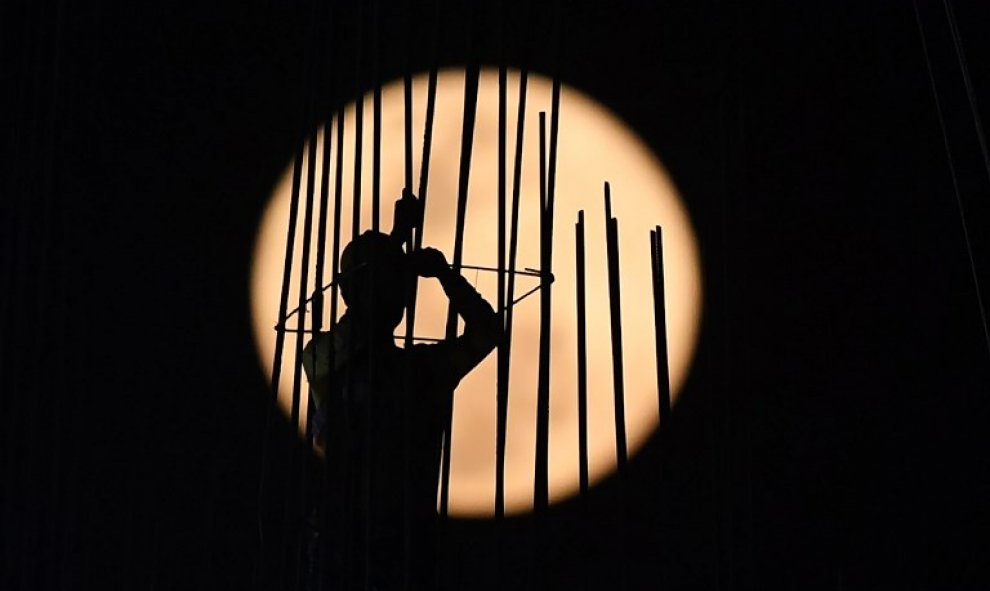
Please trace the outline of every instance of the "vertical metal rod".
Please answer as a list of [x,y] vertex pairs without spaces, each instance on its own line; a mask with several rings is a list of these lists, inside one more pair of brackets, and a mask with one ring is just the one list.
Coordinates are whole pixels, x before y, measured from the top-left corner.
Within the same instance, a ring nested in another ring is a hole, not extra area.
[[[434,65],[429,74],[428,81],[426,115],[418,192],[421,211],[425,217],[428,194],[429,169],[435,111],[438,72]],[[404,557],[405,586],[409,589],[412,566],[411,561],[411,502],[408,495],[408,486],[411,476],[408,454],[408,449],[404,447],[403,469],[404,473],[403,482],[407,489],[404,494]],[[418,280],[413,277],[409,292],[406,307],[404,348],[410,350],[414,342]],[[421,248],[423,239],[423,218],[414,229],[406,252],[412,252]],[[410,399],[406,396],[403,403],[403,428],[407,438],[409,431]],[[411,148],[407,156],[407,164],[412,165]],[[411,125],[411,113],[406,120]],[[409,109],[413,104],[409,98]],[[411,128],[408,133],[411,139]]]
[[323,288],[325,281],[327,228],[329,216],[329,191],[332,154],[333,117],[325,122],[323,127],[322,142],[323,146],[320,179],[320,193],[317,228],[318,228],[316,258],[314,272],[314,278],[313,319],[312,323],[314,331],[319,331],[323,328],[324,314],[324,307]]
[[309,279],[309,270],[312,234],[314,191],[317,147],[316,142],[317,135],[315,131],[311,134],[308,144],[306,189],[304,208],[303,237],[300,271],[300,280],[298,292],[298,310],[297,314],[300,331],[296,339],[295,348],[296,361],[293,365],[293,377],[292,402],[290,412],[290,419],[294,429],[299,429],[301,393],[301,375],[300,371],[304,336],[306,328],[305,322],[307,315],[307,290]]
[[[459,274],[462,262],[464,230],[466,215],[470,169],[477,104],[479,69],[478,64],[470,64],[466,70],[465,75],[464,114],[462,133],[457,210],[456,219],[454,250],[452,264],[453,271]],[[452,429],[452,399],[448,411],[443,448],[441,481],[440,488],[440,515],[446,517],[448,508]],[[456,337],[458,323],[456,313],[449,307],[446,328],[446,338],[451,339]]]
[[[499,318],[499,326],[504,326],[505,312],[506,269],[506,200],[507,104],[507,68],[502,64],[499,69],[498,86],[498,153],[497,206],[498,210],[497,245],[498,252],[497,265],[497,307]],[[501,339],[498,344],[497,355],[496,402],[497,406],[496,429],[496,458],[495,517],[497,521],[504,517],[504,465],[508,384],[507,371],[503,372],[503,365],[507,366],[508,359],[505,339]]]
[[[339,262],[341,250],[342,211],[345,133],[345,110],[342,105],[337,114],[336,137],[337,147],[334,176],[334,212],[332,234],[331,278],[329,327],[331,331],[336,327],[339,301]],[[330,505],[330,495],[324,495],[324,499],[321,538],[322,549],[321,556],[324,562],[322,581],[327,588],[342,581],[333,581],[334,576],[347,576],[340,573],[334,573],[329,565],[334,558],[332,550],[334,543],[345,545],[343,551],[347,553],[350,549],[346,542],[346,533],[342,533],[344,523],[332,524],[332,515],[337,508]],[[331,457],[329,453],[324,454],[324,472],[328,473]],[[339,497],[348,500],[346,492]],[[333,525],[338,526],[334,532]]]
[[588,492],[588,432],[587,409],[587,352],[586,329],[586,295],[584,210],[580,209],[575,229],[576,235],[575,251],[576,255],[576,299],[577,327],[577,383],[578,417],[579,473],[579,488],[581,495]]
[[300,148],[294,162],[289,215],[285,261],[283,271],[283,279],[280,297],[278,324],[276,331],[276,338],[272,380],[273,399],[277,402],[280,383],[285,335],[285,319],[291,279],[295,235],[297,226],[299,194],[301,181],[302,161],[304,157],[305,143]]
[[[437,54],[438,42],[440,34],[440,16],[441,0],[434,0],[434,13],[432,65],[428,77],[426,114],[418,191],[422,209],[425,215],[431,151],[432,153],[432,139],[435,114],[437,85],[438,77]],[[419,249],[422,244],[422,225],[415,233],[415,248]]]
[[[366,589],[372,589],[373,573],[378,566],[375,562],[372,525],[375,518],[375,500],[379,492],[375,489],[376,481],[374,477],[376,456],[376,450],[373,444],[374,423],[375,419],[374,406],[370,400],[366,400],[364,406],[365,419],[364,424],[364,443],[365,467],[363,475],[365,500],[364,505],[365,512],[364,517],[365,568],[364,577]],[[372,344],[369,348],[367,356],[366,381],[369,392],[375,393],[377,382],[376,372],[378,351],[375,350],[375,329],[378,318],[374,314],[369,317],[367,327],[367,342]],[[376,276],[379,271],[376,259],[376,250],[370,248],[368,266],[369,279],[364,297],[371,302],[376,301]]]
[[382,99],[382,89],[380,77],[379,57],[380,49],[380,38],[379,7],[377,1],[372,2],[373,21],[371,28],[373,36],[373,42],[372,46],[373,52],[372,74],[374,83],[373,100],[373,159],[372,182],[372,230],[379,231],[380,223],[380,183],[381,149]]
[[671,413],[671,400],[667,335],[666,325],[662,230],[659,224],[651,233],[651,250],[653,285],[657,375],[658,385],[659,411],[660,428],[665,429]]
[[[436,47],[439,34],[438,18],[440,2],[436,0],[435,5],[433,36],[433,63],[428,76],[426,109],[419,180],[417,193],[422,214],[418,227],[414,227],[406,252],[412,252],[422,247],[423,230],[428,194],[429,170],[436,99],[438,72],[436,64]],[[409,486],[411,471],[407,446],[403,446],[403,557],[404,589],[410,589],[412,585],[412,539],[411,535],[412,523],[411,518],[412,504]],[[410,70],[407,63],[407,76],[404,89],[404,103],[407,146],[405,152],[407,171],[406,188],[412,190],[412,164],[413,160],[412,147],[412,80]],[[406,307],[406,330],[404,344],[405,350],[410,350],[414,341],[418,279],[413,278],[409,291]],[[408,441],[410,430],[410,398],[407,394],[403,400],[402,416],[404,440]],[[407,376],[407,385],[411,380],[411,376]],[[414,368],[408,367],[407,372]]]
[[278,405],[278,401],[285,336],[285,319],[288,303],[295,235],[297,225],[299,192],[301,176],[302,160],[304,156],[304,144],[299,147],[294,161],[286,244],[286,249],[280,298],[272,372],[272,394],[267,408],[262,445],[262,453],[258,492],[258,502],[259,512],[258,517],[259,555],[256,585],[259,589],[265,588],[265,539],[262,513],[265,506],[265,482],[269,459],[269,443],[274,411]]
[[[335,129],[329,126],[325,129],[324,173],[322,190],[329,200],[330,169],[332,152],[330,146],[334,138],[336,145],[335,160],[333,164],[333,217],[331,233],[332,246],[330,265],[330,283],[331,281],[328,327],[331,331],[336,327],[338,300],[338,272],[342,215],[342,188],[345,116],[345,109],[342,104],[334,115]],[[334,582],[332,578],[336,575],[331,567],[334,551],[334,537],[339,538],[334,531],[333,514],[332,498],[327,488],[330,471],[330,454],[326,453],[326,443],[321,465],[320,497],[315,505],[319,508],[318,522],[318,544],[313,558],[318,561],[316,584],[319,589],[331,589]],[[343,11],[340,6],[334,5],[330,8],[332,14],[330,39],[328,63],[333,64],[338,49],[335,42],[344,26]],[[335,85],[333,94],[339,95],[341,73],[335,68],[333,75]],[[323,297],[323,279],[319,282],[321,310]],[[326,263],[317,267],[321,274]],[[331,130],[335,134],[335,138],[330,137]]]
[[549,148],[548,179],[547,184],[547,208],[551,214],[548,220],[552,248],[553,226],[553,216],[555,197],[556,175],[556,166],[558,150],[559,120],[561,85],[559,77],[555,77],[552,84]]
[[546,113],[541,111],[539,119],[540,143],[541,222],[540,226],[541,248],[541,284],[540,295],[541,299],[537,426],[537,475],[534,505],[537,510],[545,510],[549,504],[549,437],[551,324],[552,305],[553,227],[555,196],[555,179],[560,93],[560,80],[554,77],[551,105],[551,135],[549,139],[549,162],[547,162]]
[[342,106],[336,116],[337,121],[336,130],[336,140],[337,148],[334,177],[334,214],[332,235],[333,249],[331,260],[331,278],[332,284],[331,289],[329,326],[331,330],[336,326],[338,312],[339,286],[338,278],[339,270],[339,260],[341,252],[342,200],[343,170],[343,158],[345,135],[345,111]]
[[548,477],[549,463],[548,455],[549,439],[549,350],[551,302],[548,291],[550,286],[545,265],[549,264],[552,238],[548,231],[546,150],[546,113],[542,111],[539,114],[539,154],[540,206],[539,214],[540,232],[541,285],[540,296],[540,334],[539,339],[535,462],[534,485],[534,510],[538,513],[545,511],[549,503]]
[[[272,373],[272,397],[266,413],[266,420],[262,450],[262,462],[258,496],[259,514],[258,523],[260,554],[262,558],[259,562],[259,579],[263,578],[264,548],[264,535],[261,511],[264,506],[265,480],[268,462],[268,445],[273,412],[278,405],[285,336],[285,321],[293,258],[295,234],[297,227],[299,193],[301,181],[302,160],[305,154],[305,144],[302,143],[294,161],[285,260],[283,271],[283,279],[280,300],[278,320],[276,327],[276,339]],[[257,586],[263,586],[260,579]]]
[[382,95],[380,86],[376,86],[374,91],[373,106],[373,169],[372,208],[372,229],[377,232],[380,228],[380,201],[381,197],[380,182],[381,150],[381,107]]
[[[479,66],[471,65],[465,70],[464,112],[460,152],[458,194],[455,228],[455,237],[452,267],[455,272],[460,272],[463,255],[463,242],[466,217],[469,182],[475,123],[479,80]],[[448,311],[446,337],[451,338],[456,336],[457,326],[456,315],[452,309]]]
[[[314,265],[312,326],[314,337],[323,329],[324,309],[323,287],[325,279],[325,268],[329,199],[329,190],[332,137],[332,117],[323,123],[322,140],[322,155],[320,175],[320,192],[318,208],[316,251],[316,261]],[[302,449],[303,465],[301,472],[302,483],[300,488],[301,504],[304,521],[310,517],[306,514],[318,505],[320,497],[310,498],[310,472],[306,466],[306,446],[313,438],[313,418],[316,412],[316,407],[311,388],[307,401],[307,411]],[[301,562],[314,560],[307,543],[308,537],[303,534],[297,554]],[[314,357],[318,359],[322,355],[322,350],[316,351],[318,340],[313,340]],[[306,573],[319,572],[319,566],[310,564]],[[304,333],[299,333],[300,340]],[[312,581],[311,576],[306,579]]]
[[[438,71],[436,65],[430,69],[428,77],[426,118],[424,129],[424,138],[419,181],[418,192],[422,208],[425,214],[428,187],[430,160],[432,149],[432,140],[434,124],[438,78]],[[416,233],[415,246],[417,250],[422,244],[422,226]]]
[[[367,23],[362,3],[358,3],[356,58],[356,85],[357,107],[355,121],[355,157],[354,180],[352,199],[352,241],[360,236],[362,163],[363,137],[363,116],[364,102],[361,70],[362,66],[361,56],[363,39],[362,32]],[[363,481],[364,499],[356,502],[364,506],[363,524],[358,525],[364,530],[363,545],[361,551],[362,577],[364,589],[371,589],[372,563],[372,548],[370,539],[372,496],[370,489],[372,465],[370,444],[371,436],[371,404],[366,404],[363,436],[364,462],[363,470],[359,472]],[[348,371],[346,390],[352,391],[354,377],[354,367]],[[349,339],[348,344],[350,351],[348,357],[353,362],[354,344],[353,339]],[[368,342],[372,342],[372,335],[368,334]],[[370,322],[366,329],[371,332]],[[369,268],[375,269],[372,263]],[[368,284],[373,284],[373,278]]]
[[[299,271],[298,304],[298,325],[301,331],[296,335],[292,368],[292,397],[290,409],[290,423],[292,430],[290,443],[287,481],[291,481],[299,467],[302,453],[301,442],[297,435],[299,427],[302,378],[301,367],[307,316],[307,290],[309,279],[309,272],[313,217],[313,205],[316,159],[316,134],[315,129],[308,141],[307,169],[303,227],[303,238]],[[301,532],[298,528],[300,506],[293,506],[293,496],[287,493],[284,506],[283,566],[286,564],[285,556],[293,550],[299,550],[297,544],[301,539]],[[300,552],[295,552],[296,560],[291,561],[298,576],[298,572]],[[288,574],[283,567],[282,579],[284,585],[287,581]]]
[[353,194],[352,227],[351,239],[357,238],[360,234],[361,202],[362,161],[363,121],[364,101],[361,69],[362,71],[362,45],[363,41],[361,33],[364,26],[363,17],[363,3],[357,2],[358,7],[355,50],[356,71],[355,76],[355,104],[354,165]]
[[[427,96],[427,105],[423,149],[419,182],[417,191],[421,210],[425,216],[427,197],[430,156],[432,145],[432,137],[435,108],[437,84],[437,70],[434,66],[429,73]],[[417,283],[413,282],[410,290],[406,313],[406,330],[404,346],[410,348],[413,344],[415,317],[415,305],[417,294]],[[419,227],[414,228],[411,244],[407,246],[407,251],[411,252],[422,247],[423,222],[421,218]],[[411,153],[407,158],[410,165],[412,161]],[[406,121],[412,121],[410,116]],[[411,188],[411,182],[406,188]]]
[[[310,391],[307,389],[306,420],[302,418],[301,387],[300,385],[299,418],[300,424],[304,437],[295,443],[297,448],[293,456],[293,462],[299,466],[299,482],[296,535],[298,545],[295,552],[296,559],[295,588],[302,588],[306,571],[307,557],[307,533],[303,525],[306,521],[306,513],[309,507],[309,472],[306,468],[307,450],[306,442],[311,438],[311,420],[314,404]],[[315,293],[321,293],[322,261],[325,257],[325,247],[326,194],[325,179],[329,171],[326,164],[328,143],[325,136],[329,129],[329,121],[324,126],[324,147],[320,178],[323,183],[319,199],[319,210],[316,222],[317,226],[316,264],[314,266],[314,276]],[[310,142],[307,182],[307,213],[305,253],[303,267],[308,266],[315,187],[317,159],[317,133],[314,129]],[[314,336],[321,327],[317,322],[322,322],[322,297],[313,298],[313,309],[311,319]],[[295,379],[301,382],[302,351],[305,332],[298,332],[297,337]],[[300,282],[300,297],[305,304],[307,290],[305,273]],[[305,329],[305,313],[300,318],[300,329]]]
[[621,472],[626,467],[627,455],[624,408],[624,387],[621,320],[621,304],[619,274],[618,228],[617,220],[612,216],[610,184],[604,183],[606,218],[606,239],[612,350],[613,364],[613,377],[615,416],[617,469]]
[[404,130],[404,187],[409,190],[412,190],[413,182],[413,134],[412,130],[413,116],[413,88],[412,75],[407,61],[407,66],[403,82]]
[[[518,250],[519,215],[525,124],[525,113],[527,98],[528,72],[524,67],[520,73],[513,169],[513,179],[511,203],[508,265],[506,295],[506,302],[513,302],[515,290],[515,274]],[[509,306],[506,311],[504,323],[504,355],[498,369],[502,383],[506,385],[504,395],[498,402],[498,421],[502,426],[500,451],[497,458],[496,475],[497,483],[496,488],[504,512],[505,454],[506,440],[505,427],[507,423],[508,387],[514,313],[514,306]]]

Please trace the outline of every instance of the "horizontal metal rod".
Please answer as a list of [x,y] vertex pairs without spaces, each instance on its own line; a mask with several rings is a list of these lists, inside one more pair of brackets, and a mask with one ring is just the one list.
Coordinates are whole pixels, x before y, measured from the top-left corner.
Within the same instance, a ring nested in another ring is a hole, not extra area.
[[[503,311],[507,310],[540,290],[543,285],[537,285],[537,286],[523,294],[515,299],[502,310]],[[306,332],[310,333],[317,332],[311,329],[301,330],[298,328],[287,326],[283,323],[274,325],[275,332]],[[550,284],[554,281],[553,275],[551,275],[549,279]],[[415,339],[424,339],[427,337],[412,337]],[[285,319],[287,320],[293,316],[290,313]],[[444,340],[442,339],[425,339],[428,340]],[[325,291],[329,285],[323,288]]]
[[[526,268],[522,271],[502,269],[501,273],[508,273],[534,277],[542,277],[543,273],[539,269]],[[311,303],[318,293],[322,293],[334,286],[339,285],[339,278],[347,274],[339,274],[337,281],[328,283],[318,290],[314,290],[313,295],[304,300],[305,304]],[[461,269],[494,272],[499,272],[500,270],[496,268],[467,265],[461,265]],[[288,312],[284,320],[286,321],[298,313],[301,307],[297,306]],[[513,301],[511,305],[515,304],[527,295],[533,293],[531,291]],[[552,283],[556,280],[552,273],[548,273],[548,280]],[[363,264],[349,271],[349,273],[358,270]]]
[[[514,299],[510,304],[506,305],[502,311],[507,310],[541,289],[542,285],[537,285],[523,294]],[[303,333],[314,333],[315,331],[311,329],[301,330],[296,327],[285,327],[283,322],[273,327],[276,332]],[[551,274],[548,280],[551,283],[555,280]],[[287,321],[293,314],[289,314],[285,320]],[[425,339],[420,337],[412,337],[415,339]],[[443,340],[441,339],[426,339],[427,340]],[[328,285],[324,290],[330,286]]]

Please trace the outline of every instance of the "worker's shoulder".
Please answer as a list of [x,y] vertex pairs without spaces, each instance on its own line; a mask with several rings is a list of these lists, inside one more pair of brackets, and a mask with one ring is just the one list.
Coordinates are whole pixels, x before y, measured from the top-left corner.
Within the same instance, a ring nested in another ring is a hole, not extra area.
[[308,348],[317,347],[332,343],[337,331],[333,329],[326,331],[318,331],[309,339],[304,348]]

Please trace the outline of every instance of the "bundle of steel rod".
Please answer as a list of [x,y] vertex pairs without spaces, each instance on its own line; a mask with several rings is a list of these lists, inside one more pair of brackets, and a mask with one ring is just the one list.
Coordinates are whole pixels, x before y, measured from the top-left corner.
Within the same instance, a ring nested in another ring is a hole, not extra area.
[[[302,142],[294,161],[282,283],[279,304],[272,377],[272,410],[276,407],[282,376],[291,380],[290,424],[307,435],[286,452],[289,477],[300,484],[294,495],[287,484],[283,510],[282,551],[277,579],[283,588],[304,588],[321,579],[325,589],[331,585],[330,575],[319,564],[329,561],[327,537],[315,555],[309,546],[314,535],[334,536],[323,522],[312,523],[312,509],[328,515],[327,495],[311,483],[305,466],[310,425],[303,425],[301,363],[306,336],[336,327],[338,316],[344,173],[345,121],[343,107]],[[506,456],[510,366],[515,304],[530,294],[540,291],[539,342],[533,506],[538,515],[549,509],[552,290],[554,221],[561,85],[556,77],[552,88],[549,133],[546,112],[539,115],[539,269],[517,269],[528,76],[525,68],[520,72],[511,184],[508,178],[508,79],[506,66],[500,67],[498,95],[497,264],[495,268],[463,264],[464,239],[480,69],[476,62],[466,68],[452,267],[455,272],[471,269],[497,272],[497,313],[505,334],[497,346],[495,499],[494,515],[497,522],[506,516]],[[607,270],[612,354],[616,462],[620,477],[628,461],[625,419],[618,221],[613,215],[610,184],[604,185]],[[589,490],[588,385],[585,212],[579,211],[576,225],[577,375],[579,490],[583,494]],[[357,237],[366,226],[378,231],[380,224],[381,150],[381,85],[373,87],[371,220],[361,220],[363,109],[361,80],[362,56],[357,52],[355,97],[353,191],[351,197],[351,237]],[[411,74],[404,75],[404,177],[406,190],[418,195],[422,212],[426,211],[438,78],[435,65],[428,76],[419,178],[414,186],[413,90]],[[651,249],[659,410],[662,425],[668,421],[671,410],[664,301],[662,238],[659,225],[651,234]],[[453,414],[445,416],[439,484],[439,515],[446,518],[449,509]],[[344,559],[361,565],[365,585],[371,585],[373,560],[368,524],[345,524],[343,529],[365,527],[363,547],[346,548]],[[405,347],[430,338],[415,335],[417,289],[412,282],[406,304]],[[404,575],[410,574],[409,490],[403,490]],[[517,275],[539,277],[539,285],[520,296],[515,295]],[[423,243],[422,219],[404,244],[407,253],[420,249]],[[458,323],[453,309],[448,311],[445,339],[457,337]],[[363,429],[364,444],[370,450],[372,417],[369,406]],[[402,407],[402,430],[408,435],[411,415],[406,395]],[[298,280],[298,302],[289,310],[290,283]],[[285,358],[286,333],[296,333],[291,359]],[[403,484],[411,478],[408,453],[402,460]],[[265,482],[260,483],[259,504],[265,503]],[[368,380],[375,382],[374,360],[370,361]],[[370,482],[365,483],[363,495],[375,495]],[[377,55],[373,51],[372,67],[377,82]],[[305,417],[315,413],[311,398]],[[302,247],[296,248],[296,235],[301,231]],[[315,224],[315,254],[310,250]],[[317,195],[317,170],[321,179]]]

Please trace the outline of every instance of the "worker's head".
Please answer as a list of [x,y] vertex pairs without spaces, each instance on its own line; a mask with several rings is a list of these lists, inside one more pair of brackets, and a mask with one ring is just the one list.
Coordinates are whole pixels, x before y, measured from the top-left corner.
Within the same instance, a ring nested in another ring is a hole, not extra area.
[[368,323],[374,326],[376,332],[391,333],[402,319],[408,282],[405,255],[400,246],[387,235],[380,232],[366,231],[348,244],[341,255],[339,278],[340,290],[349,311],[362,324]]

